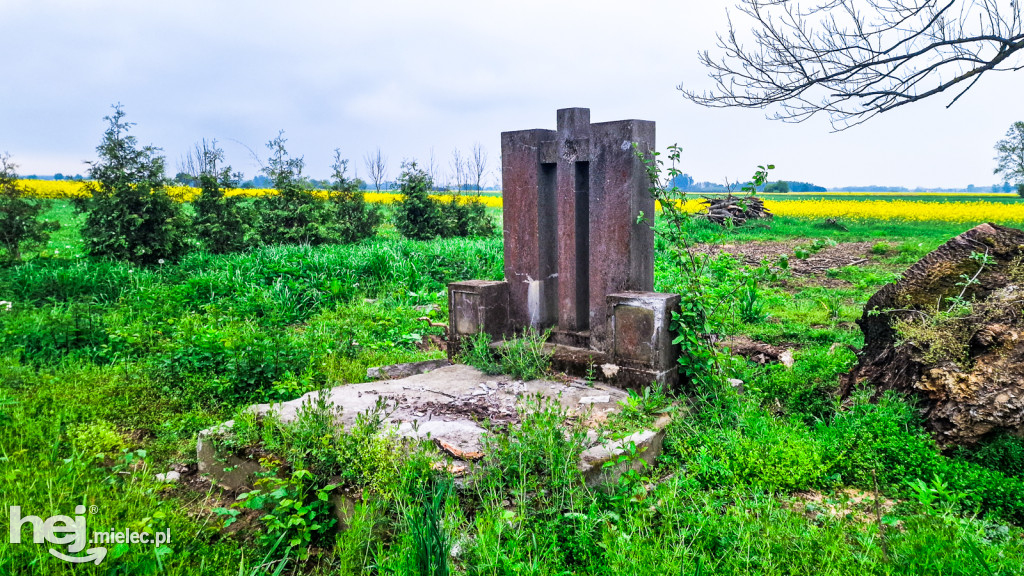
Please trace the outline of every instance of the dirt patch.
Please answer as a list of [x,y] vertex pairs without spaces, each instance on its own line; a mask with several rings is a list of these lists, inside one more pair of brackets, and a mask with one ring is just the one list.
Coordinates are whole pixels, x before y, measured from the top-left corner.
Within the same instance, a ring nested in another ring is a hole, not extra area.
[[883,517],[891,513],[897,502],[881,495],[877,495],[877,511],[875,504],[876,498],[874,494],[851,488],[847,488],[832,494],[825,494],[817,491],[801,492],[793,495],[797,499],[789,507],[795,512],[799,513],[812,520],[826,518],[834,520],[843,519],[848,519],[858,523],[872,523],[877,522],[879,516]]
[[872,256],[870,252],[873,242],[863,242],[840,243],[833,246],[824,247],[804,258],[797,258],[794,253],[797,247],[810,245],[812,240],[795,239],[777,242],[753,242],[717,245],[699,245],[695,247],[699,252],[714,255],[725,253],[735,256],[746,266],[759,266],[766,260],[775,267],[781,256],[786,254],[789,258],[789,268],[796,276],[823,276],[826,271],[852,265],[859,266],[870,262]]
[[744,335],[733,335],[720,342],[720,346],[729,349],[732,354],[743,357],[760,365],[776,362],[781,362],[789,366],[793,365],[792,350],[779,346],[774,346],[760,341],[754,340]]

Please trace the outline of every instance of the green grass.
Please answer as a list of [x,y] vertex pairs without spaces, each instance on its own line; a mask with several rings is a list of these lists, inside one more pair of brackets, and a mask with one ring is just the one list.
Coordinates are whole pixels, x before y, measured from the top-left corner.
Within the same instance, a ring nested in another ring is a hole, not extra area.
[[[34,515],[70,514],[76,504],[97,507],[88,517],[89,529],[170,529],[174,540],[164,548],[138,545],[114,547],[103,564],[73,567],[50,556],[42,545],[0,543],[0,574],[272,574],[280,566],[285,574],[416,574],[424,563],[437,566],[451,544],[450,571],[471,574],[824,574],[1018,574],[1024,571],[1024,482],[1019,478],[1024,444],[1009,436],[975,449],[942,455],[906,400],[892,395],[870,403],[862,395],[842,406],[835,396],[838,379],[856,360],[846,346],[863,344],[855,321],[868,297],[901,270],[967,226],[877,223],[851,223],[847,233],[788,218],[727,232],[726,243],[828,238],[837,242],[885,240],[870,265],[828,271],[829,287],[773,269],[746,270],[730,257],[718,258],[708,270],[719,330],[794,349],[794,368],[728,360],[728,375],[744,380],[746,392],[701,391],[674,407],[675,415],[658,465],[628,474],[608,493],[587,488],[576,467],[583,429],[569,423],[557,406],[537,400],[519,423],[488,438],[484,457],[465,486],[448,492],[431,469],[432,446],[387,453],[361,433],[335,434],[321,423],[282,431],[287,441],[253,427],[265,445],[324,476],[308,487],[286,473],[260,514],[204,483],[163,486],[152,477],[173,467],[194,465],[197,432],[235,416],[252,402],[293,399],[308,391],[363,380],[368,366],[442,357],[416,346],[423,335],[440,333],[417,318],[447,321],[446,282],[468,279],[499,279],[503,276],[501,239],[405,241],[386,226],[376,238],[356,245],[323,247],[273,246],[225,257],[194,253],[181,262],[147,269],[83,258],[75,231],[82,218],[59,202],[51,213],[66,225],[40,256],[0,270],[0,299],[14,301],[12,312],[0,312],[0,502]],[[310,502],[292,501],[340,479],[373,492],[357,509],[350,532],[309,537],[314,546],[290,550],[275,541],[274,521],[297,521],[308,529]],[[661,249],[656,261],[656,288],[671,291],[681,281]],[[750,297],[764,314],[743,314],[736,295],[756,277]],[[362,476],[349,468],[372,470],[385,461],[388,474]],[[691,237],[711,238],[716,230],[698,223]],[[885,501],[877,518],[872,504],[876,497]]]

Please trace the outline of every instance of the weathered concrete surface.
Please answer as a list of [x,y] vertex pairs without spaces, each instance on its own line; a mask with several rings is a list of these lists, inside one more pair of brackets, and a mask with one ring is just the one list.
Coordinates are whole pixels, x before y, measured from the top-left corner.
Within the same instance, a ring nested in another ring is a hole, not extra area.
[[[984,223],[954,238],[908,269],[897,283],[884,286],[868,300],[863,317],[858,322],[865,336],[865,347],[859,354],[859,365],[844,378],[842,393],[845,397],[862,384],[873,387],[876,397],[889,389],[914,396],[927,425],[941,444],[971,444],[993,433],[1006,432],[1024,436],[1024,320],[1021,313],[1024,293],[1024,231]],[[921,322],[921,317],[934,317],[940,302],[945,311],[948,298],[958,296],[963,290],[963,275],[977,276],[977,283],[967,287],[964,297],[973,302],[970,316],[949,320],[937,327],[944,345],[938,348],[924,339],[901,342],[892,322]],[[972,253],[987,254],[994,261],[982,269]]]
[[655,211],[655,202],[649,191],[648,176],[642,162],[635,156],[634,143],[643,152],[655,150],[655,122],[641,120],[624,120],[592,124],[591,128],[592,160],[590,164],[590,199],[589,222],[591,244],[589,250],[589,285],[591,346],[601,350],[609,350],[611,337],[608,325],[607,295],[626,291],[653,291],[653,233],[650,222],[637,222],[640,213],[653,222]]
[[[440,464],[454,473],[467,470],[467,462],[481,458],[483,428],[472,418],[486,418],[497,424],[516,422],[518,409],[525,398],[540,396],[558,401],[570,416],[585,416],[584,425],[594,427],[619,410],[627,395],[623,390],[603,385],[588,386],[580,383],[537,380],[526,382],[486,375],[468,366],[453,365],[422,374],[395,380],[342,386],[330,390],[329,401],[342,409],[337,422],[347,426],[353,424],[357,414],[372,409],[382,397],[395,407],[389,419],[399,437],[433,440],[448,455],[465,455],[464,459]],[[588,486],[607,490],[629,469],[639,470],[652,464],[660,453],[669,416],[661,416],[650,430],[639,432],[617,441],[602,438],[597,431],[590,430],[578,465]],[[231,422],[200,432],[198,451],[200,473],[210,476],[219,485],[230,490],[250,490],[260,470],[257,453],[218,455],[213,439],[231,429]],[[336,490],[329,495],[329,502],[339,530],[348,529],[357,504],[364,496]],[[250,408],[261,415],[274,411],[284,421],[296,418],[303,402],[312,396],[307,395],[291,402],[257,405]],[[635,456],[618,463],[619,457],[629,451],[631,443],[636,446]]]
[[[607,419],[608,415],[619,410],[619,403],[627,397],[626,391],[601,384],[589,386],[573,382],[559,382],[546,380],[518,381],[506,376],[490,376],[465,365],[452,365],[407,378],[340,386],[329,390],[328,401],[342,410],[336,422],[347,427],[353,425],[358,414],[373,409],[382,397],[394,409],[387,418],[400,437],[425,439],[427,435],[460,451],[470,453],[483,450],[481,438],[485,431],[478,422],[488,420],[497,425],[518,422],[518,410],[525,398],[538,395],[557,401],[571,415],[586,415],[589,423],[594,425]],[[201,433],[198,450],[200,472],[210,474],[219,484],[232,489],[250,487],[253,476],[260,468],[255,461],[231,455],[217,455],[211,437],[230,426],[230,422]],[[313,392],[290,402],[254,405],[251,409],[259,415],[274,411],[283,422],[293,420],[304,403],[314,398],[317,393]]]
[[491,281],[471,280],[451,283],[448,288],[449,304],[449,338],[456,340],[461,336],[473,335],[482,331],[496,338],[504,336],[508,330],[510,285],[503,281]]
[[615,363],[630,367],[647,368],[657,371],[667,371],[676,367],[680,353],[680,346],[673,343],[673,334],[670,327],[673,312],[679,312],[680,295],[642,291],[631,291],[611,294],[607,296],[607,312],[611,335],[611,351]]
[[558,294],[558,325],[561,330],[577,332],[588,330],[590,321],[589,306],[589,269],[590,233],[589,216],[591,208],[590,182],[590,161],[592,157],[590,135],[591,129],[589,108],[566,108],[557,111],[557,237],[558,271],[559,275]]
[[[640,471],[653,466],[661,452],[667,426],[671,423],[671,418],[664,414],[654,424],[651,429],[635,433],[620,440],[596,445],[588,449],[581,454],[579,469],[583,474],[589,487],[599,486],[608,487],[613,486],[623,474],[630,470]],[[635,448],[635,457],[619,462],[614,462],[634,446]]]
[[402,378],[431,371],[440,368],[451,365],[450,361],[446,359],[430,360],[419,362],[398,364],[378,367],[372,367],[367,369],[367,379],[398,378]]
[[556,168],[552,158],[546,161],[541,157],[543,142],[555,140],[555,131],[537,129],[501,133],[502,159],[504,259],[505,277],[509,284],[509,320],[512,328],[518,330],[528,326],[542,330],[556,323],[558,286],[556,238],[557,231]]

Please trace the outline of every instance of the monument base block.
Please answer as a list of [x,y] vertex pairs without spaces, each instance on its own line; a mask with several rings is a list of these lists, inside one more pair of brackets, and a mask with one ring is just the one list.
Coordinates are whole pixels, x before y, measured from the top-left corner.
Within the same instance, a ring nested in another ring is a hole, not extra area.
[[497,281],[470,280],[461,282],[450,283],[448,289],[449,317],[448,352],[450,358],[459,352],[461,339],[483,332],[487,334],[493,339],[500,339],[509,332],[509,286],[507,282]]

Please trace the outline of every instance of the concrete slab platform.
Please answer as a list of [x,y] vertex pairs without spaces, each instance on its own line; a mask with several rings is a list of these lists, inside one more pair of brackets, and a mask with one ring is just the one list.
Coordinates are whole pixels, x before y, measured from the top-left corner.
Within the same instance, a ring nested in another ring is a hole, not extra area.
[[[382,398],[393,408],[387,418],[400,438],[432,439],[459,453],[481,453],[485,421],[498,428],[519,422],[519,412],[528,398],[538,396],[559,402],[570,417],[582,418],[585,425],[593,429],[620,409],[619,403],[628,397],[626,390],[599,383],[590,386],[578,381],[531,380],[526,382],[507,376],[490,376],[466,365],[452,365],[404,378],[339,386],[329,390],[327,400],[341,410],[336,422],[346,427],[353,426],[358,414],[372,410]],[[229,430],[233,423],[229,422],[200,433],[198,452],[200,472],[208,474],[219,484],[232,490],[249,486],[259,466],[254,462],[243,462],[235,455],[218,455],[211,441],[213,437]],[[303,404],[313,399],[319,392],[312,392],[292,401],[254,405],[249,409],[260,415],[274,413],[285,423],[296,418]],[[587,448],[599,445],[603,440],[591,433]]]

